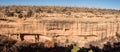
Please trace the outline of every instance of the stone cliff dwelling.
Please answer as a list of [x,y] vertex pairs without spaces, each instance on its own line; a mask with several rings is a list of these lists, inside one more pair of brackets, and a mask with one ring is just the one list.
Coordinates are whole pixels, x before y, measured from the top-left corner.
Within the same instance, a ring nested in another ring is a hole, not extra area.
[[[120,20],[118,11],[110,10],[89,9],[83,8],[70,8],[66,9],[66,11],[62,11],[62,9],[64,10],[64,8],[60,8],[61,7],[56,8],[52,7],[54,8],[52,12],[47,12],[53,8],[48,9],[50,8],[42,7],[40,9],[40,11],[36,11],[39,13],[35,13],[34,8],[34,6],[31,11],[33,11],[33,16],[29,17],[25,17],[25,14],[26,16],[28,10],[22,10],[22,8],[20,9],[21,13],[19,14],[13,11],[15,14],[15,16],[11,17],[10,16],[2,15],[4,13],[0,13],[0,34],[5,35],[16,40],[21,41],[26,41],[35,43],[38,42],[46,42],[46,40],[51,41],[55,40],[54,41],[55,43],[59,43],[61,45],[66,44],[70,45],[69,44],[75,43],[80,45],[78,46],[83,46],[87,43],[96,41],[95,42],[105,41],[104,43],[106,43],[108,40],[106,42],[105,37],[106,38],[115,37],[116,32],[119,33],[120,33]],[[19,16],[19,15],[23,15],[24,16]],[[109,11],[113,11],[113,13],[111,12]],[[4,11],[3,11],[1,12],[6,12]],[[67,14],[68,13],[70,14]],[[21,17],[23,18],[20,18]]]
[[63,37],[61,36],[65,37],[74,36],[72,37],[77,36],[78,36],[82,38],[83,37],[88,37],[88,38],[92,37],[90,38],[94,37],[95,39],[93,41],[107,37],[114,36],[117,31],[119,31],[119,28],[118,27],[120,26],[118,22],[117,24],[116,21],[111,22],[107,21],[103,21],[101,22],[85,20],[83,22],[82,20],[80,21],[74,20],[76,21],[60,20],[42,20],[44,21],[40,20],[36,20],[32,22],[28,21],[25,21],[22,23],[21,24],[17,23],[5,23],[0,25],[1,29],[0,27],[1,30],[0,33],[5,34],[9,34],[10,37],[14,37],[17,40],[22,41],[26,40],[26,41],[28,40],[34,42],[38,42],[41,37],[41,36],[45,36],[51,38],[52,40],[52,37]]

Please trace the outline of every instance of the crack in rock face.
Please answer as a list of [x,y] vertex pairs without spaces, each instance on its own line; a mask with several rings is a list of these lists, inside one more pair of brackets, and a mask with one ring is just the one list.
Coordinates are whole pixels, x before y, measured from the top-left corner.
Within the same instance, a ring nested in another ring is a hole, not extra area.
[[19,42],[26,41],[26,42],[35,43],[43,43],[44,46],[49,47],[55,47],[55,45],[66,47],[70,45],[74,45],[74,44],[78,46],[79,47],[89,47],[90,44],[102,47],[102,45],[106,44],[108,40],[109,41],[112,42],[116,42],[118,41],[116,37],[116,32],[119,33],[120,27],[120,17],[119,13],[120,13],[118,10],[113,10],[97,9],[83,8],[79,8],[73,7],[75,8],[67,7],[31,7],[19,6],[1,7],[0,5],[1,10],[0,11],[0,34],[6,36],[15,40]]

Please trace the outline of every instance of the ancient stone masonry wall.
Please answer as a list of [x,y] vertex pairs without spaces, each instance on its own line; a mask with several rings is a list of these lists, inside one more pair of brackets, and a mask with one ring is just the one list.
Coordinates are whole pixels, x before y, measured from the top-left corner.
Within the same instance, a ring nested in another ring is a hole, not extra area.
[[[55,20],[50,19],[52,20],[45,19],[43,20],[27,21],[21,21],[19,24],[18,22],[12,23],[7,23],[9,22],[2,23],[1,21],[0,28],[0,34],[7,34],[8,36],[20,41],[24,41],[23,40],[34,42],[42,41],[44,40],[40,40],[44,38],[48,40],[56,39],[57,41],[55,42],[66,42],[66,40],[69,40],[69,42],[76,42],[80,44],[81,44],[80,46],[81,46],[87,42],[94,41],[102,40],[103,39],[107,37],[111,37],[116,35],[115,34],[116,32],[120,33],[120,24],[119,20],[111,20],[105,19],[105,20],[101,18],[94,20],[96,19],[89,19],[91,20],[86,19],[82,18],[84,19],[77,19],[76,17],[76,19],[72,21],[73,20],[68,20],[67,18],[63,20],[53,19]],[[80,42],[78,41],[81,40]]]
[[81,47],[82,47],[89,44],[89,46],[92,42],[95,46],[98,42],[100,45],[104,45],[107,42],[112,39],[113,41],[110,42],[116,42],[118,41],[115,35],[116,33],[116,32],[120,34],[120,12],[119,10],[105,9],[86,8],[72,7],[51,7],[47,6],[43,7],[25,6],[9,6],[3,7],[5,6],[1,7],[0,8],[0,35],[4,35],[10,37],[8,38],[12,38],[21,42],[22,40],[23,42],[25,41],[37,43],[40,42],[47,43],[49,43],[45,45],[48,46],[49,46],[50,42],[52,46],[56,43],[59,45],[65,46],[67,45],[74,44],[74,43]]

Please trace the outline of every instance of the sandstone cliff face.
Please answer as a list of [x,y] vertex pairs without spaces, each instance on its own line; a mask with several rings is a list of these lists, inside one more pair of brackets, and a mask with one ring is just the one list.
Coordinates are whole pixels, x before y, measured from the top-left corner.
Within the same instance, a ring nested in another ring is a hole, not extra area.
[[[12,6],[10,7],[0,7],[1,8],[0,20],[0,34],[7,36],[14,39],[18,41],[26,41],[34,43],[37,42],[41,42],[46,43],[45,46],[50,47],[48,46],[50,43],[52,48],[55,42],[56,43],[61,46],[65,46],[73,44],[77,44],[79,47],[83,47],[87,44],[90,44],[90,42],[99,42],[105,39],[105,38],[109,38],[100,44],[104,44],[111,39],[112,36],[117,42],[115,35],[116,32],[120,33],[120,13],[118,10],[114,10],[96,9],[79,8],[75,8],[67,7],[69,8],[61,7],[24,7]],[[29,13],[30,10],[33,13]],[[26,14],[31,14],[30,16]],[[22,13],[22,16],[18,16],[21,15]],[[6,9],[7,8],[9,9]],[[7,13],[9,14],[6,14]]]

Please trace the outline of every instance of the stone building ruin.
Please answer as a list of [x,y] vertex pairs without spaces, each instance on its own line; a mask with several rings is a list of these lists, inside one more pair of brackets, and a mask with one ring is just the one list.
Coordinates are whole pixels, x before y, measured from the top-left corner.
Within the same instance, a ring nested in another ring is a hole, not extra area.
[[87,19],[81,18],[83,19],[78,19],[72,20],[72,17],[71,19],[67,19],[67,18],[62,20],[51,18],[50,20],[46,19],[42,19],[40,20],[34,19],[33,21],[29,20],[24,21],[20,21],[20,24],[19,22],[9,23],[11,22],[7,23],[9,22],[1,23],[5,21],[2,21],[0,24],[0,33],[5,35],[9,35],[8,36],[19,41],[24,41],[37,42],[44,41],[40,39],[44,39],[44,38],[48,40],[56,39],[56,42],[66,42],[66,40],[69,40],[69,42],[75,42],[83,44],[87,42],[94,41],[102,40],[103,39],[107,37],[111,37],[116,35],[115,34],[116,32],[120,33],[119,31],[120,29],[120,24],[119,20],[113,19],[115,20],[101,18],[97,19]]

